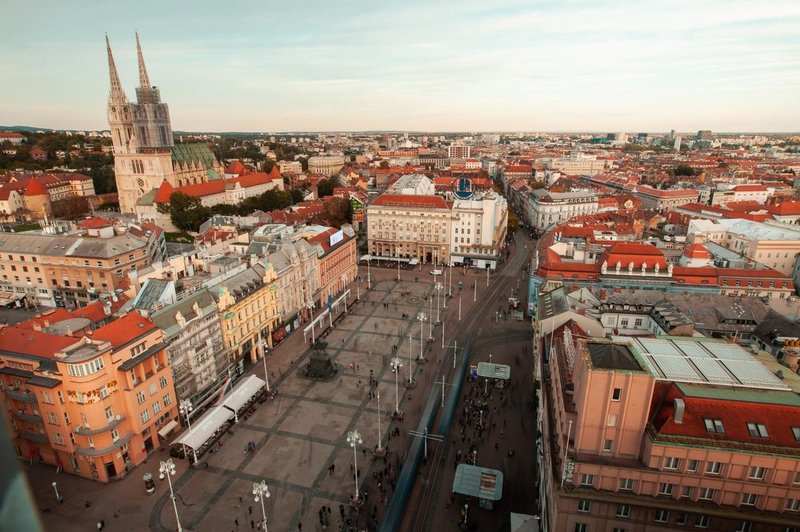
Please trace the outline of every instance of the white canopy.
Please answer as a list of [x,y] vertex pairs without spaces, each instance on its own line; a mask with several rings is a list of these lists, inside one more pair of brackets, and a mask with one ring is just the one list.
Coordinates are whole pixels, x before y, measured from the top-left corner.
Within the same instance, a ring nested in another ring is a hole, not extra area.
[[192,429],[183,433],[181,437],[171,443],[174,444],[182,444],[193,449],[198,449],[220,428],[229,420],[233,417],[233,412],[221,406],[217,406],[206,413],[197,421],[192,424]]
[[241,383],[235,387],[229,395],[223,400],[222,406],[228,409],[232,412],[236,412],[241,408],[266,385],[265,381],[253,375],[251,375]]

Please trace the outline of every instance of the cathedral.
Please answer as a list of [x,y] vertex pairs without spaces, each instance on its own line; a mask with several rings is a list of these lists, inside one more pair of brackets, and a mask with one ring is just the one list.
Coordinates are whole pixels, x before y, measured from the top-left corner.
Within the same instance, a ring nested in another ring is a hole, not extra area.
[[174,187],[201,183],[222,178],[224,169],[206,144],[174,144],[168,105],[162,102],[159,89],[150,83],[137,32],[136,39],[138,62],[139,85],[136,89],[136,103],[129,102],[120,82],[107,35],[106,40],[110,81],[110,91],[108,103],[108,120],[113,141],[115,174],[121,213],[133,213],[138,200],[147,193],[158,188],[164,180]]

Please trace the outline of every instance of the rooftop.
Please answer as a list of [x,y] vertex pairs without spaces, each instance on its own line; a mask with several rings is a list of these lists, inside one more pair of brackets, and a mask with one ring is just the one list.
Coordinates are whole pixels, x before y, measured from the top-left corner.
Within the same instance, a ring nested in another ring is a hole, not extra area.
[[642,371],[644,370],[628,347],[618,343],[589,341],[586,345],[592,364],[595,368],[615,370]]

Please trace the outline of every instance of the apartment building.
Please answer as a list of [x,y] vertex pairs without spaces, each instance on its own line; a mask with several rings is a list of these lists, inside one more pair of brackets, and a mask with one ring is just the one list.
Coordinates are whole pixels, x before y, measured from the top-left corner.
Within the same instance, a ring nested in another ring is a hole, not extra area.
[[357,270],[357,258],[356,237],[350,227],[341,229],[328,228],[314,236],[307,239],[309,244],[317,248],[317,255],[319,278],[319,301],[322,306],[327,305],[329,300],[335,297],[345,290],[348,285],[356,280]]
[[540,347],[539,435],[537,440],[541,515],[545,530],[587,532],[614,530],[678,530],[685,529],[782,531],[795,530],[800,510],[800,381],[796,374],[782,380],[774,374],[775,369],[733,343],[697,338],[639,338],[618,336],[595,338],[575,320],[563,321],[542,307],[537,326]]
[[552,225],[568,220],[574,217],[594,214],[599,210],[599,199],[597,193],[588,190],[565,192],[551,192],[545,189],[536,189],[528,196],[527,215],[530,224],[537,233],[543,233]]
[[792,275],[797,256],[800,252],[800,229],[793,225],[770,221],[762,223],[743,219],[720,219],[714,220],[694,219],[689,222],[688,231],[688,242],[696,243],[712,242],[734,251],[751,260],[762,264],[787,276]]
[[560,172],[569,175],[591,175],[603,172],[607,169],[608,165],[606,160],[599,159],[595,156],[578,152],[573,152],[567,157],[562,157],[540,160],[546,169]]
[[208,400],[228,375],[229,365],[228,356],[225,348],[219,314],[216,303],[208,289],[202,289],[152,314],[151,319],[163,332],[170,367],[172,371],[175,389],[178,399],[189,399],[198,408]]
[[297,161],[286,161],[282,160],[277,162],[278,169],[281,174],[293,173],[297,174],[301,174],[303,171],[301,162]]
[[98,298],[100,294],[108,294],[119,288],[126,288],[128,272],[146,267],[154,261],[161,260],[163,249],[163,233],[157,230],[137,227],[126,230],[108,227],[79,234],[3,233],[0,237],[0,289],[26,298],[30,305],[58,306],[73,308],[84,305]]
[[450,250],[451,264],[455,264],[496,269],[506,239],[508,215],[508,207],[506,199],[492,191],[477,197],[466,200],[462,199],[453,200],[452,213]]
[[436,257],[440,263],[451,263],[449,254],[452,216],[451,205],[439,196],[421,196],[381,194],[367,206],[367,233],[369,254],[377,256],[386,256],[415,259],[431,264]]
[[[270,264],[276,273],[279,287],[278,311],[281,317],[283,326],[290,331],[299,328],[301,316],[310,314],[306,307],[318,299],[320,281],[319,265],[317,255],[319,250],[302,238],[293,242],[289,241],[282,242],[272,245],[278,249],[265,255],[264,262]],[[256,231],[261,231],[267,226],[263,226]]]
[[257,263],[249,268],[223,281],[213,293],[221,319],[224,344],[229,357],[229,363],[234,365],[238,374],[244,373],[246,363],[255,363],[263,354],[264,344],[271,349],[273,345],[273,332],[279,327],[281,319],[278,310],[278,293],[277,274],[270,264]]
[[643,185],[639,185],[633,190],[633,194],[642,201],[642,208],[656,210],[668,210],[690,203],[697,203],[701,191],[693,189],[678,189],[662,190]]
[[455,158],[461,158],[465,159],[471,157],[471,146],[464,145],[458,144],[453,144],[448,147],[448,158],[452,159]]
[[177,401],[162,333],[152,322],[136,313],[131,313],[82,336],[72,336],[68,328],[63,336],[21,327],[6,327],[0,330],[0,402],[4,403],[17,453],[20,458],[42,461],[74,474],[103,482],[123,477],[146,459],[177,424]]

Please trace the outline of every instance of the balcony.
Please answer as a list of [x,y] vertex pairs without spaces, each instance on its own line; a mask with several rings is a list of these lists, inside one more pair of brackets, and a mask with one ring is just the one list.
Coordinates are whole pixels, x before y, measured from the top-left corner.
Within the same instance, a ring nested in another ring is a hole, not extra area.
[[122,436],[110,446],[103,448],[79,448],[74,453],[92,457],[101,456],[113,452],[129,441],[133,435],[131,432]]
[[8,388],[6,392],[8,397],[15,400],[27,402],[32,403],[36,403],[37,399],[33,393]]
[[95,429],[87,428],[82,425],[78,426],[75,430],[75,433],[82,436],[91,436],[99,434],[113,430],[116,427],[126,418],[122,415],[118,415],[113,418],[104,426]]
[[43,420],[41,416],[33,414],[24,413],[23,411],[16,411],[13,415],[14,418],[27,422],[32,423],[43,424]]

